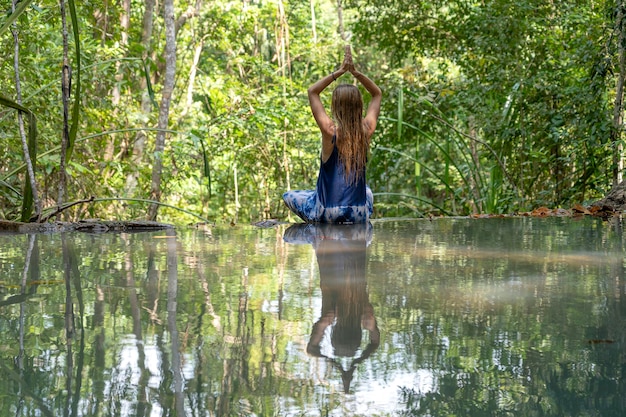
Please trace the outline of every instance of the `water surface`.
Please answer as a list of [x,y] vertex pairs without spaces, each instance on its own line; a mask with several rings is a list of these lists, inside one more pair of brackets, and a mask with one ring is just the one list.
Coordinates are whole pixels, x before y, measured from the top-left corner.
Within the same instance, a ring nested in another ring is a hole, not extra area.
[[621,223],[596,220],[505,218],[377,221],[368,226],[327,226],[283,225],[266,230],[247,226],[173,230],[147,233],[0,235],[0,401],[0,416],[520,416],[622,416],[626,413],[625,352],[626,288],[624,238]]

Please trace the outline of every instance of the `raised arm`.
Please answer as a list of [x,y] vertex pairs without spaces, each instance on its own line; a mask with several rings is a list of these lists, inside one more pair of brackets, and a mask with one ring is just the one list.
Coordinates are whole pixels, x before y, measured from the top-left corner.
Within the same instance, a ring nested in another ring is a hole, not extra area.
[[353,65],[351,72],[355,78],[359,81],[370,94],[371,98],[368,107],[364,121],[364,124],[368,131],[368,136],[371,136],[374,132],[380,112],[380,108],[382,100],[382,91],[372,80],[362,73],[356,70]]
[[332,137],[334,130],[334,125],[332,120],[326,112],[320,97],[320,93],[326,88],[339,76],[343,75],[345,72],[337,71],[324,77],[309,87],[308,92],[309,103],[314,118],[322,133],[323,138],[327,136]]
[[323,138],[327,138],[330,139],[334,133],[334,124],[332,120],[325,110],[320,97],[321,92],[329,86],[334,81],[347,72],[353,69],[352,58],[349,46],[347,46],[342,65],[339,69],[324,77],[309,87],[308,92],[309,103],[314,117],[322,133]]

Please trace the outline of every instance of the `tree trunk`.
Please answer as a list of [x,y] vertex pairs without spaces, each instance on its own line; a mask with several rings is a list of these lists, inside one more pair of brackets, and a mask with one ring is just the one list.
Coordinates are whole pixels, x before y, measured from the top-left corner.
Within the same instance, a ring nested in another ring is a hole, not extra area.
[[237,163],[236,158],[233,164],[234,193],[235,203],[235,214],[234,219],[231,220],[231,224],[233,224],[233,225],[238,223],[238,217],[240,206],[239,195],[238,172],[237,167]]
[[[121,68],[121,61],[116,61],[116,71],[115,82],[111,94],[111,102],[113,106],[113,123],[117,126],[119,125],[118,118],[118,110],[121,99],[121,89],[120,85],[125,77],[125,75]],[[130,0],[122,0],[122,12],[120,16],[120,27],[121,31],[120,36],[120,45],[125,55],[128,45],[128,35],[130,28],[130,10],[131,4]],[[109,139],[104,154],[104,160],[109,161],[113,160],[115,152],[116,135],[109,135]]]
[[[283,99],[285,107],[287,106],[287,76],[291,77],[289,49],[289,28],[282,0],[279,0],[278,4],[279,22],[276,42],[276,46],[278,61],[278,65],[281,72]],[[288,143],[289,121],[287,117],[283,117],[283,160],[283,165],[285,173],[286,189],[290,189],[290,176],[288,150]]]
[[[92,32],[92,39],[96,41],[101,48],[105,48],[107,35],[109,28],[109,0],[103,0],[93,12],[93,23],[91,24]],[[105,97],[108,93],[110,88],[106,83],[110,80],[102,79],[105,77],[101,77],[101,69],[97,66],[93,66],[91,71],[92,75],[94,94]]]
[[141,41],[144,48],[142,56],[145,60],[150,54],[151,50],[151,42],[154,16],[155,0],[145,0],[144,5],[145,3],[142,25],[142,30]]
[[[478,180],[477,176],[480,169],[480,162],[478,154],[478,151],[475,140],[469,140],[470,152],[474,167],[474,172],[469,171],[469,180],[471,191],[473,198],[469,203],[474,214],[483,212],[483,205],[480,197],[481,193],[478,189]],[[474,118],[470,115],[469,122],[469,138],[475,138],[477,134],[476,131]]]
[[[132,159],[131,170],[126,179],[126,196],[133,196],[138,181],[139,173],[139,168],[142,162],[145,148],[146,134],[144,131],[138,131],[132,145]],[[155,0],[145,0],[145,6],[142,25],[141,43],[143,47],[142,58],[146,67],[148,67],[147,60],[152,51],[151,42],[153,27],[153,23]],[[141,105],[141,111],[142,119],[147,126],[149,116],[152,111],[152,100],[148,88],[148,73],[145,76],[141,77],[139,83],[139,87],[142,92]]]
[[[35,159],[35,155],[31,155],[24,125],[23,112],[17,111],[19,129],[25,161],[27,169],[27,180],[30,185],[37,221],[39,221],[41,214],[41,207],[38,195],[36,180],[34,172],[33,160]],[[13,32],[14,42],[14,64],[16,95],[16,101],[21,107],[22,103],[21,86],[19,67],[19,38],[17,28],[14,28]],[[12,5],[12,12],[15,13],[17,0],[13,0]],[[30,206],[28,211],[22,215],[30,215]],[[28,221],[29,219],[22,218],[22,221]],[[34,129],[35,127],[31,125],[29,128]]]
[[[158,126],[159,130],[156,135],[153,170],[152,171],[151,194],[151,200],[160,201],[161,195],[161,182],[163,165],[162,160],[163,152],[165,145],[166,134],[164,130],[168,128],[170,103],[175,81],[176,65],[176,41],[174,7],[173,0],[165,0],[164,5],[165,36],[166,40],[165,47],[165,75],[159,112]],[[151,204],[148,213],[148,219],[153,221],[157,219],[158,204]]]
[[105,46],[107,34],[109,29],[109,0],[104,0],[101,4],[100,8],[95,9],[93,13],[94,22],[93,27],[93,39],[99,39],[101,48]]
[[191,66],[187,90],[185,107],[181,113],[181,118],[188,114],[193,104],[193,94],[198,65],[200,60],[201,54],[204,44],[204,39],[203,37],[195,47],[193,61]]
[[343,20],[343,11],[342,0],[337,0],[338,25],[338,30],[342,40],[346,41],[346,37],[344,29]]
[[623,161],[622,155],[623,147],[621,139],[622,135],[623,113],[623,104],[624,82],[626,74],[626,56],[624,46],[625,37],[624,28],[624,7],[623,0],[617,0],[616,30],[618,31],[618,40],[619,72],[616,89],[616,93],[614,105],[613,126],[611,133],[611,142],[613,146],[612,175],[613,177],[613,187],[622,181]]
[[312,35],[312,39],[314,44],[318,43],[317,42],[316,20],[316,19],[314,3],[314,0],[310,0],[311,19]]
[[63,205],[65,197],[67,176],[66,169],[66,155],[69,144],[69,109],[70,87],[70,70],[68,54],[68,33],[65,8],[65,0],[60,0],[60,8],[62,20],[63,53],[62,78],[62,93],[63,115],[63,123],[60,161],[57,206],[59,207]]

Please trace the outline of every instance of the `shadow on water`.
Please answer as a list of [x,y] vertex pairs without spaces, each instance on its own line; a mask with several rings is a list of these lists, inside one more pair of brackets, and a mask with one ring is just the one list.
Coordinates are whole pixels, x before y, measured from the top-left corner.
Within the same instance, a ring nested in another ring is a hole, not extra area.
[[[286,242],[293,244],[311,244],[314,248],[319,270],[322,297],[320,319],[314,323],[306,350],[309,355],[325,358],[340,372],[345,394],[349,392],[354,372],[358,364],[365,360],[378,348],[380,341],[380,332],[377,325],[373,307],[368,298],[366,269],[367,261],[367,248],[372,241],[373,229],[371,223],[346,225],[312,224],[295,224],[286,229],[283,237]],[[360,352],[363,328],[369,332],[369,341],[366,347]],[[341,361],[342,358],[352,358],[346,369]],[[328,348],[323,352],[324,338],[331,339]]]

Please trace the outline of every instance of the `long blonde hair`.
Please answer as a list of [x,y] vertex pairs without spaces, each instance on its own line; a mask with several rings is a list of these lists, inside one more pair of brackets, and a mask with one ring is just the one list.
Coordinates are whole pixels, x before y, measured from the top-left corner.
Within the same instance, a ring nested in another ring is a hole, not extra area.
[[349,184],[355,184],[364,174],[368,155],[370,138],[368,137],[363,124],[363,100],[360,91],[356,86],[348,84],[341,84],[335,88],[332,95],[331,110],[336,127],[336,145],[338,149],[339,159],[344,168],[344,177]]

